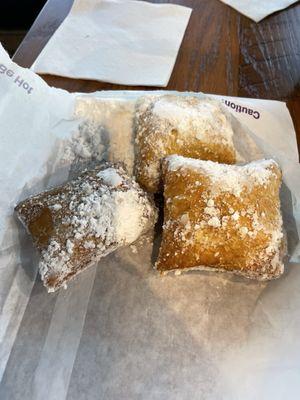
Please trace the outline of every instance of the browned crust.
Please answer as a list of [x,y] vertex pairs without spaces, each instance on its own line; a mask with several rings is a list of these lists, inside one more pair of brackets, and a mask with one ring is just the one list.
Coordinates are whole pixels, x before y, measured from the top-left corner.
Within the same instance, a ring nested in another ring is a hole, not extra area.
[[[175,96],[169,95],[146,97],[141,99],[137,104],[135,123],[136,137],[136,155],[135,172],[138,182],[148,191],[153,193],[159,191],[161,188],[160,176],[154,178],[152,173],[155,168],[159,168],[159,161],[163,158],[169,155],[175,154],[198,159],[208,160],[231,164],[236,163],[236,152],[233,146],[223,143],[217,137],[218,132],[212,137],[210,142],[204,142],[200,140],[194,135],[187,136],[182,134],[177,127],[170,124],[162,123],[160,119],[153,113],[153,109],[157,101],[161,98],[171,99]],[[188,96],[184,99],[191,108],[198,102],[203,101],[195,97]],[[158,144],[159,142],[163,143],[159,148]]]
[[[41,251],[41,260],[44,266],[48,267],[47,271],[40,270],[43,282],[49,291],[53,291],[64,285],[68,281],[90,265],[104,256],[122,245],[121,243],[111,242],[106,242],[105,238],[98,237],[89,233],[85,233],[81,237],[77,237],[71,222],[72,218],[77,216],[76,212],[69,206],[75,202],[80,202],[83,197],[87,195],[83,189],[83,185],[89,185],[90,190],[96,192],[107,186],[103,184],[103,180],[97,176],[99,172],[108,168],[113,168],[123,179],[122,184],[117,187],[109,187],[106,192],[109,202],[109,193],[124,191],[125,192],[134,188],[141,200],[149,202],[152,206],[153,214],[148,216],[150,221],[155,219],[154,213],[155,208],[152,201],[145,193],[127,174],[121,164],[103,163],[93,169],[85,171],[77,178],[63,185],[31,197],[19,203],[15,209],[17,215],[31,236],[35,246]],[[66,262],[68,266],[67,271],[51,270],[50,248],[50,244],[54,242],[61,248],[54,254],[59,256],[60,251],[69,257]],[[69,239],[72,243],[72,253],[68,254],[67,243]],[[89,247],[85,246],[88,241]]]
[[[229,271],[249,278],[265,280],[275,278],[283,274],[283,266],[282,261],[284,245],[283,238],[279,247],[272,252],[267,254],[266,249],[270,244],[270,230],[282,232],[280,209],[279,192],[281,181],[281,172],[276,163],[270,167],[273,173],[267,185],[259,185],[244,189],[239,198],[224,192],[214,198],[214,207],[220,211],[219,219],[232,215],[236,212],[240,213],[238,224],[231,217],[225,228],[206,225],[198,230],[194,227],[206,218],[204,210],[207,206],[206,195],[211,189],[210,178],[203,173],[182,168],[171,172],[168,168],[168,161],[164,161],[164,197],[165,201],[163,237],[156,268],[162,272],[178,270],[203,269],[221,271]],[[240,231],[241,225],[249,230],[253,229],[253,217],[251,213],[242,216],[243,211],[251,209],[258,214],[259,220],[266,228],[257,232],[256,236],[251,237],[247,235],[241,236]],[[186,225],[182,223],[180,217],[187,214],[192,228],[186,231]],[[194,183],[200,181],[200,186]]]

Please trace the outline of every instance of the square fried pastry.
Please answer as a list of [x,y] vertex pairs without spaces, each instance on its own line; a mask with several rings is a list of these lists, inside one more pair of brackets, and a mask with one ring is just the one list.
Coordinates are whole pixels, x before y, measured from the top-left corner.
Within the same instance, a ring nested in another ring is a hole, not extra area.
[[120,247],[130,244],[136,240],[154,224],[156,217],[156,209],[151,200],[138,184],[129,177],[121,165],[104,164],[98,167],[84,172],[77,178],[64,185],[29,198],[19,204],[16,208],[18,216],[29,232],[35,245],[41,252],[41,258],[39,268],[42,280],[49,292],[65,286],[66,282],[93,263]]
[[136,140],[136,156],[135,173],[138,181],[148,192],[156,192],[160,190],[161,174],[161,159],[169,155],[176,154],[188,157],[231,164],[236,163],[236,152],[233,141],[233,132],[228,114],[220,103],[212,99],[206,99],[190,96],[162,95],[142,97],[138,102],[136,108],[135,126]]
[[285,247],[283,237],[279,193],[281,182],[281,170],[274,160],[258,160],[245,165],[230,165],[198,160],[174,155],[166,158],[163,164],[164,180],[164,196],[165,204],[162,242],[156,267],[160,271],[192,269],[203,269],[219,271],[229,271],[252,279],[266,280],[279,277],[284,271],[283,259]]

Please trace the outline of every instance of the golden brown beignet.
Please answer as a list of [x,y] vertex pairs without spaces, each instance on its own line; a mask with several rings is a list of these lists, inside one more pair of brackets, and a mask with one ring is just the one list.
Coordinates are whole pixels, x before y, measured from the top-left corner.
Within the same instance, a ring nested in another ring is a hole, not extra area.
[[229,119],[221,104],[215,100],[205,99],[189,96],[163,95],[142,97],[137,104],[135,124],[136,134],[136,176],[139,183],[147,190],[151,192],[157,192],[160,187],[160,180],[161,174],[160,163],[163,157],[174,154],[206,160],[216,161],[231,164],[236,162],[236,153],[233,142],[233,133]]
[[251,278],[263,280],[279,277],[283,272],[284,268],[282,260],[284,250],[281,213],[280,208],[279,191],[281,183],[281,172],[276,162],[272,160],[260,160],[242,166],[221,164],[208,161],[197,160],[174,155],[167,157],[163,164],[165,209],[162,242],[156,267],[160,271],[189,269],[193,268],[229,271]]
[[35,245],[41,252],[41,259],[39,268],[43,282],[49,291],[55,291],[69,280],[91,264],[120,247],[130,244],[136,240],[154,224],[156,217],[156,211],[152,202],[138,184],[129,177],[121,166],[116,166],[106,163],[99,167],[85,172],[76,179],[64,185],[29,198],[19,204],[16,208],[18,216],[31,235]]

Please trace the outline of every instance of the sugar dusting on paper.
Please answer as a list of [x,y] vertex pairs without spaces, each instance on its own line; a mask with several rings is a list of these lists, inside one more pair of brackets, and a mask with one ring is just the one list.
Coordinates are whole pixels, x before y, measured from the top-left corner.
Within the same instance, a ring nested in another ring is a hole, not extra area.
[[68,163],[76,160],[81,162],[106,160],[113,162],[123,161],[130,175],[133,171],[134,157],[133,134],[133,118],[134,102],[117,99],[103,99],[87,97],[79,97],[76,99],[75,112],[75,117],[83,120],[78,126],[79,127],[65,147],[63,161]]

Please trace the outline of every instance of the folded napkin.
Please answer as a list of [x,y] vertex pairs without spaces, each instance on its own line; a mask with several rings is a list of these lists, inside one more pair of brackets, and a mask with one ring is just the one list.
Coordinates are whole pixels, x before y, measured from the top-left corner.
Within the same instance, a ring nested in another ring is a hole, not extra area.
[[140,85],[167,86],[192,9],[186,7],[170,4],[152,4],[144,1],[122,0],[75,0],[70,13],[49,41],[31,68],[37,73],[45,73],[68,77],[95,80],[128,85]]
[[299,0],[220,0],[228,5],[234,8],[241,13],[250,18],[256,22],[258,22],[274,12],[281,10],[298,1]]

